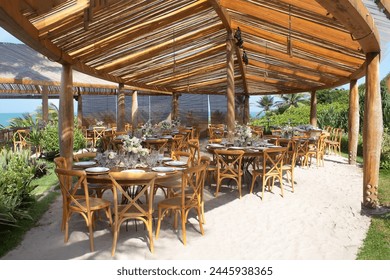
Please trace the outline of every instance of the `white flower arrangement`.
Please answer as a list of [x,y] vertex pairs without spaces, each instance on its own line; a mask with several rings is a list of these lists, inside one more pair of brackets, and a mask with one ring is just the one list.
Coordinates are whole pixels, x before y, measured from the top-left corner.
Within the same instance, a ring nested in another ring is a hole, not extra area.
[[141,129],[142,131],[142,135],[145,137],[150,137],[154,135],[156,131],[155,130],[155,129],[149,121],[147,122],[143,125]]
[[180,118],[179,118],[172,120],[171,123],[172,128],[177,128],[181,125],[181,121]]
[[240,125],[236,123],[235,130],[235,136],[242,141],[247,141],[252,137],[252,133],[251,128],[245,125]]
[[162,129],[160,130],[169,130],[173,127],[172,126],[171,122],[167,120],[164,120],[162,121],[157,125]]
[[142,142],[140,138],[134,137],[130,138],[128,135],[124,135],[123,138],[123,147],[127,152],[135,154],[138,154],[142,156],[145,156],[149,154],[149,150],[147,148],[143,148],[141,142]]
[[96,125],[99,126],[103,126],[104,122],[102,121],[96,121]]

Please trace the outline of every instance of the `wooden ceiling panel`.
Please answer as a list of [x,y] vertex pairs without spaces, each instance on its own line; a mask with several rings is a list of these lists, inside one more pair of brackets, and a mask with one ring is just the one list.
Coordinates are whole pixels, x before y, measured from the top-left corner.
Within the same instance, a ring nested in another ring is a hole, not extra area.
[[[98,0],[19,0],[12,3],[5,1],[0,2],[0,25],[34,48],[56,61],[73,64],[74,69],[115,82],[138,88],[164,92],[171,91],[198,93],[215,93],[222,94],[226,92],[226,43],[240,27],[243,46],[235,48],[235,94],[290,93],[338,85],[352,77],[357,78],[362,74],[366,51],[380,51],[375,28],[360,1],[344,0],[187,0],[156,1]],[[244,50],[248,58],[248,65],[244,64],[242,58]]]

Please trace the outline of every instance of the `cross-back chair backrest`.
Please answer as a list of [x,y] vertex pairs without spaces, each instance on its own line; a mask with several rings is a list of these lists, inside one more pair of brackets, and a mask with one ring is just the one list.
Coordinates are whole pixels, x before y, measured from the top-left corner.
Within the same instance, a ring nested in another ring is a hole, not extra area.
[[217,156],[217,171],[220,177],[227,177],[236,178],[242,175],[242,168],[241,170],[242,163],[242,159],[245,152],[242,150],[220,150],[218,149],[214,151]]
[[295,138],[294,140],[293,138],[294,144],[295,146],[296,144],[297,152],[297,156],[305,156],[307,153],[309,146],[309,140],[304,138]]
[[54,161],[57,169],[58,168],[67,169],[67,162],[65,157],[60,157],[62,156],[54,158]]
[[183,171],[182,175],[181,196],[182,194],[181,201],[182,205],[190,205],[188,204],[195,205],[201,203],[202,200],[207,165],[207,163],[202,164],[188,168]]
[[180,134],[177,134],[173,136],[172,140],[171,151],[176,151],[181,150],[182,146],[182,143],[184,139],[184,135]]
[[268,148],[264,150],[263,155],[263,171],[265,176],[278,176],[282,174],[282,171],[283,161],[287,152],[287,147],[279,147],[275,148]]
[[[85,170],[73,170],[58,168],[56,168],[55,171],[59,180],[61,191],[65,199],[67,206],[71,205],[78,208],[84,212],[89,212],[90,210],[89,196],[88,187]],[[79,200],[80,198],[79,191],[77,190],[82,190],[84,194],[83,193],[83,198],[85,198],[85,205],[81,204]]]
[[15,131],[13,135],[14,150],[21,149],[23,149],[26,145],[27,147],[27,137],[29,133],[29,131],[24,129],[20,129],[16,131]]
[[284,164],[291,164],[293,160],[294,150],[295,147],[294,142],[292,139],[288,139],[287,141],[279,141],[279,145],[286,148],[286,151],[284,161],[283,159]]
[[192,161],[191,154],[190,152],[184,151],[172,151],[171,156],[172,159],[174,160],[181,161],[185,161],[189,167],[190,166],[191,166]]
[[190,139],[188,143],[189,147],[189,151],[191,155],[191,166],[195,166],[200,164],[201,157],[200,154],[200,147],[199,140],[197,139]]
[[145,142],[146,148],[150,149],[151,150],[155,150],[160,152],[161,153],[162,153],[167,145],[168,139],[146,139]]
[[94,137],[97,138],[103,137],[105,134],[105,127],[93,127]]
[[222,139],[224,136],[224,127],[216,126],[210,126],[209,129],[209,133],[210,139]]
[[[138,173],[116,172],[112,172],[109,174],[113,187],[113,193],[114,207],[115,219],[116,221],[125,215],[137,217],[147,216],[151,216],[153,209],[153,190],[155,179],[157,174],[153,172]],[[131,196],[127,190],[130,187],[137,187],[137,191],[135,197]],[[143,207],[144,203],[140,199],[145,196],[147,197],[147,207]],[[119,200],[119,196],[121,196],[122,200]],[[122,203],[123,200],[127,203]]]

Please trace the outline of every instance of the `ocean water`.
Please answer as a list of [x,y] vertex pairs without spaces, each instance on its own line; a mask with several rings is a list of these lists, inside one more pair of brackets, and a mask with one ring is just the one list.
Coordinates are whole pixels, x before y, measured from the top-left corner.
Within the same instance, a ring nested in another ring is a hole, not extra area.
[[23,116],[23,113],[0,113],[0,125],[3,125],[5,127],[9,125],[9,121],[14,118]]

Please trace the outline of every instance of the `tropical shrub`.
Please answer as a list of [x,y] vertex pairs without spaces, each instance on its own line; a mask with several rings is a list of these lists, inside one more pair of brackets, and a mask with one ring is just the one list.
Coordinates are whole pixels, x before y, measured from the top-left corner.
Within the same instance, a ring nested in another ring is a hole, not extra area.
[[29,217],[25,207],[32,201],[31,192],[36,186],[32,185],[31,181],[35,173],[35,166],[36,162],[31,160],[29,151],[15,152],[6,149],[0,150],[0,225],[13,225],[20,219]]
[[383,170],[384,169],[390,170],[390,136],[389,132],[387,128],[385,128],[383,135],[382,142],[381,155],[380,166]]
[[[59,143],[58,122],[52,122],[45,127],[42,132],[41,146],[43,150],[44,151],[48,153],[59,153],[60,148]],[[83,134],[81,130],[75,125],[74,130],[73,150],[78,150],[84,148],[85,146],[85,139]]]

